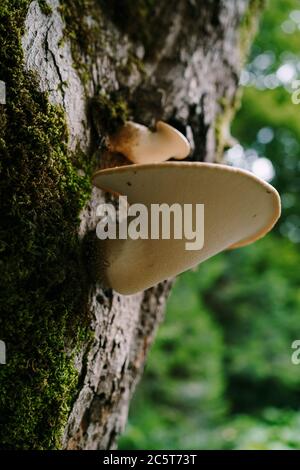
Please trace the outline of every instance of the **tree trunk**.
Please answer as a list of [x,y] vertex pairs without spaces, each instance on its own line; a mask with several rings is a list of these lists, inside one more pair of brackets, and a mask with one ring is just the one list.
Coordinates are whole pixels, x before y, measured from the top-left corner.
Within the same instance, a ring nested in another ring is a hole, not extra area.
[[220,158],[228,135],[229,124],[235,108],[239,75],[261,0],[168,0],[157,2],[150,0],[125,1],[85,0],[2,1],[0,8],[0,78],[6,85],[6,104],[0,104],[1,191],[2,219],[1,238],[2,270],[0,338],[6,345],[6,365],[0,364],[0,436],[1,448],[26,449],[109,449],[115,447],[118,436],[125,426],[131,396],[142,372],[148,351],[160,323],[172,281],[167,280],[149,290],[130,296],[123,296],[103,287],[93,276],[94,251],[93,236],[96,224],[96,207],[105,197],[100,190],[90,187],[90,175],[97,166],[107,164],[105,154],[101,151],[103,138],[127,118],[149,125],[160,119],[168,121],[188,136],[194,148],[191,159],[211,162]]

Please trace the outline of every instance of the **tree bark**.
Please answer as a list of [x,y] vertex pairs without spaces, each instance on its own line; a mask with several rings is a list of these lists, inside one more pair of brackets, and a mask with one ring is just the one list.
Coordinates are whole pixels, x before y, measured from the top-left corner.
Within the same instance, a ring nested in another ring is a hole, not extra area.
[[[90,161],[95,154],[98,165],[104,164],[101,152],[101,140],[110,123],[104,112],[111,106],[126,102],[130,119],[152,126],[158,118],[172,124],[187,135],[193,147],[191,159],[212,162],[219,158],[226,142],[229,123],[235,109],[239,78],[246,51],[245,39],[250,35],[261,2],[242,0],[171,0],[158,2],[156,7],[146,0],[118,2],[110,2],[91,0],[48,0],[27,2],[20,29],[23,54],[23,70],[35,75],[37,93],[42,93],[56,109],[63,108],[69,134],[68,147],[72,155],[83,155]],[[74,382],[65,386],[65,396],[72,395],[59,426],[55,426],[49,417],[41,421],[37,416],[31,431],[22,435],[22,427],[15,442],[12,437],[2,440],[4,448],[51,448],[60,446],[67,449],[110,449],[116,446],[117,438],[124,428],[133,391],[142,373],[148,351],[163,315],[172,280],[167,280],[149,290],[130,296],[123,296],[103,287],[89,275],[93,246],[92,241],[88,246],[88,257],[85,250],[77,271],[77,277],[85,280],[85,293],[75,307],[88,322],[89,335],[75,345],[67,337],[62,352],[75,368]],[[85,244],[96,225],[96,207],[106,196],[99,190],[93,187],[88,201],[81,211],[77,229],[81,245]],[[5,341],[7,346],[7,366],[0,366],[2,373],[9,364],[15,350],[22,349],[23,336],[17,331],[13,340],[6,326],[10,316],[4,316],[0,339]],[[13,436],[12,429],[16,422],[12,410],[4,400],[3,430],[10,426],[9,436]],[[45,414],[56,416],[65,405],[54,398],[49,406],[45,404]],[[34,365],[30,370],[23,366],[21,388],[36,374]],[[35,358],[30,351],[28,362],[36,360],[44,372],[48,368],[49,356]],[[51,323],[41,325],[43,341],[50,343]],[[42,400],[48,389],[46,385],[36,387],[33,393]],[[91,118],[91,98],[100,97],[96,115]],[[44,314],[42,309],[33,313],[31,325],[39,323]],[[19,420],[27,420],[27,410],[16,406]],[[73,276],[64,280],[64,291],[72,290]],[[9,391],[6,400],[18,401],[17,391]],[[52,425],[53,432],[47,441],[43,437]],[[104,124],[97,129],[97,115],[101,119],[101,111]],[[64,208],[64,203],[58,196],[53,202]],[[88,173],[81,169],[78,173],[88,179]],[[41,249],[46,257],[47,239]],[[102,109],[104,95],[109,103]],[[37,279],[35,288],[30,285],[31,292],[39,288]],[[51,436],[55,431],[59,438]],[[9,81],[6,85],[9,96]],[[18,141],[22,146],[22,135]]]

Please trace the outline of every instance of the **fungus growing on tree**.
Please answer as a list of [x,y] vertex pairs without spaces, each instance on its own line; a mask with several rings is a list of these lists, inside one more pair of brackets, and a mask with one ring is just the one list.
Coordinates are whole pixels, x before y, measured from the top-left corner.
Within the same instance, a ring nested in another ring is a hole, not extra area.
[[[174,222],[169,239],[151,237],[151,221],[147,226],[147,238],[144,229],[140,237],[132,237],[98,240],[98,277],[102,279],[103,283],[122,294],[130,294],[143,290],[193,267],[224,250],[246,245],[264,236],[273,227],[280,215],[280,199],[276,190],[269,184],[247,171],[223,165],[197,162],[166,162],[125,166],[97,171],[93,177],[93,184],[105,191],[126,196],[130,208],[137,204],[142,205],[150,215],[153,206],[164,207],[166,216]],[[175,211],[174,204],[183,209],[190,206],[189,218],[195,219],[199,205],[204,205],[204,226],[199,228],[203,231],[204,243],[199,249],[194,249],[191,233],[199,237],[196,232],[183,230],[185,221]],[[179,233],[183,233],[181,239],[175,235]]]

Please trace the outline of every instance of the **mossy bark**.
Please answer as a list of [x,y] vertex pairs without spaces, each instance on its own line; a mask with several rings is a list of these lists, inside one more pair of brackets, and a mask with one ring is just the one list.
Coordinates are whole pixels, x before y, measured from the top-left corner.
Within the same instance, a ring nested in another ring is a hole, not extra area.
[[193,145],[192,160],[214,161],[220,143],[216,141],[216,124],[222,111],[221,102],[234,103],[241,65],[240,28],[249,6],[248,0],[167,1],[141,0],[118,3],[93,0],[2,0],[0,7],[0,79],[6,83],[7,99],[0,107],[1,194],[1,242],[0,339],[6,343],[7,363],[0,366],[0,446],[4,449],[104,449],[113,447],[125,424],[131,396],[143,369],[147,352],[162,318],[166,299],[172,283],[168,280],[143,293],[125,297],[104,289],[93,277],[93,235],[97,221],[95,209],[105,196],[90,185],[90,174],[105,158],[101,151],[102,138],[128,118],[151,126],[158,118],[169,122],[188,135]]

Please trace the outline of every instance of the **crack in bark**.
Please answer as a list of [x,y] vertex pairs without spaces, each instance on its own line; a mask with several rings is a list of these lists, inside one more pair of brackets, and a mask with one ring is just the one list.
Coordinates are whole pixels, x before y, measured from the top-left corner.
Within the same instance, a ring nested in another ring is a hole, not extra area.
[[61,72],[58,64],[56,60],[56,56],[54,52],[51,50],[48,38],[48,36],[51,25],[50,24],[46,31],[45,40],[45,56],[47,59],[48,53],[50,53],[53,63],[59,79],[60,84],[61,84],[62,102],[64,108],[66,107],[64,85],[65,83],[61,74]]

